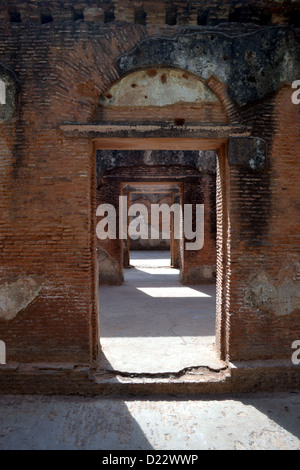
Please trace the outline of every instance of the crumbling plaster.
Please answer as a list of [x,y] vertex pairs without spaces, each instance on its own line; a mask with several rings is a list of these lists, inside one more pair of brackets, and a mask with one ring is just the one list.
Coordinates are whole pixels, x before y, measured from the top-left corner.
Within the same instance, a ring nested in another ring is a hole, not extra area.
[[43,280],[38,277],[23,277],[11,282],[4,282],[0,287],[0,321],[2,320],[9,321],[14,319],[18,314],[20,312],[28,307],[38,296],[43,286]]

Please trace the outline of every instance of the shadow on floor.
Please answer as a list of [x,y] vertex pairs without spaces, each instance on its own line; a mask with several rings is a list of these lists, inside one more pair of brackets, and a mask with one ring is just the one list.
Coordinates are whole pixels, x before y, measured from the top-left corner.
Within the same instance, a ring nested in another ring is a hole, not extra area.
[[[29,450],[49,449],[88,450],[167,450],[236,449],[265,450],[300,450],[299,393],[294,393],[223,396],[142,397],[129,397],[124,399],[95,397],[82,397],[0,396],[0,415],[6,417],[0,421],[0,450],[24,449]],[[100,454],[100,466],[103,459]]]
[[151,450],[152,448],[142,429],[129,411],[124,400],[96,397],[92,398],[72,396],[68,397],[52,396],[54,397],[28,396],[5,397],[0,398],[0,415],[6,418],[0,421],[0,450],[139,450]]

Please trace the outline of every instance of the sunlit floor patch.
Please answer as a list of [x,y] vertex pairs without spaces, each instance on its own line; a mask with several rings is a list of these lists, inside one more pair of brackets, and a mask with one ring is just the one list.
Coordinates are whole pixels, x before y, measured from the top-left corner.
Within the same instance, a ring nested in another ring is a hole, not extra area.
[[160,267],[159,270],[153,269],[153,267],[145,267],[137,266],[134,268],[138,271],[142,271],[141,272],[153,275],[167,275],[165,274],[179,277],[179,270],[171,268],[165,267]]
[[166,373],[178,372],[189,367],[197,367],[202,365],[217,369],[225,365],[218,360],[214,345],[215,337],[201,337],[201,341],[195,337],[187,337],[171,336],[169,337],[142,337],[102,338],[101,343],[107,360],[110,364],[110,369],[130,373]]
[[130,264],[131,266],[142,267],[151,267],[155,268],[164,267],[169,267],[171,262],[169,258],[163,258],[158,260],[144,259],[132,259],[130,260]]
[[187,287],[148,287],[150,288],[144,287],[137,287],[137,289],[152,297],[171,298],[183,298],[204,297],[209,298],[209,295],[195,289]]
[[150,252],[152,251],[146,252],[136,252],[132,251],[134,252],[130,252],[130,265],[138,268],[142,267],[163,268],[168,268],[171,264],[171,260],[170,253],[165,251],[157,252]]
[[[110,364],[110,368],[121,372],[138,373],[165,373],[178,372],[189,367],[210,367],[216,369],[222,368],[225,364],[218,359],[215,346],[216,316],[216,286],[212,284],[187,287],[182,285],[179,280],[179,271],[164,267],[145,267],[125,269],[125,283],[120,286],[100,286],[100,339],[102,350]],[[153,264],[165,259],[165,252],[157,253],[157,259],[151,260],[149,252],[144,256],[145,264],[153,261]],[[143,260],[143,252],[135,254]]]

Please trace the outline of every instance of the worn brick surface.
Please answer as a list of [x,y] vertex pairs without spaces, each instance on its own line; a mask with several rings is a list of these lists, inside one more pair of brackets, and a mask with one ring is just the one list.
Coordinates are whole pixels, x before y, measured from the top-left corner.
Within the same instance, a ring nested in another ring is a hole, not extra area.
[[[103,7],[103,17],[95,11],[85,11],[94,21],[74,21],[73,2],[53,3],[50,10],[54,21],[41,24],[40,9],[31,2],[9,2],[1,1],[0,50],[1,63],[14,71],[20,83],[15,116],[0,125],[0,196],[1,226],[0,239],[1,261],[0,266],[1,284],[28,276],[38,276],[42,281],[42,287],[38,297],[11,321],[0,320],[0,338],[7,343],[7,362],[87,362],[96,357],[98,341],[97,272],[95,253],[96,161],[90,137],[65,136],[58,127],[65,122],[91,123],[97,109],[99,96],[120,78],[119,62],[121,57],[136,48],[144,38],[161,37],[174,39],[174,55],[164,66],[176,65],[176,35],[179,29],[173,26],[172,11],[167,12],[170,26],[165,26],[166,14],[163,3],[147,14],[147,26],[130,24],[134,15],[118,3],[113,15],[124,19],[124,23],[110,21],[114,16],[108,11],[109,1]],[[268,148],[266,169],[257,172],[235,165],[228,167],[225,151],[220,154],[217,182],[217,242],[219,257],[217,261],[218,295],[217,322],[217,337],[222,354],[236,360],[290,358],[292,341],[300,338],[299,304],[295,292],[299,285],[299,127],[299,106],[292,104],[290,83],[269,93],[269,77],[265,85],[260,81],[259,100],[239,108],[231,101],[224,84],[212,78],[211,89],[217,89],[232,123],[241,122],[253,126],[253,134],[266,140]],[[282,2],[268,2],[267,14],[270,21],[290,25],[294,42],[286,43],[286,52],[297,44],[297,31],[292,28],[297,20],[296,1],[284,7]],[[227,2],[216,9],[211,8],[207,18],[231,19],[240,23],[248,14],[250,6],[227,13]],[[184,15],[185,7],[178,4],[176,21],[201,23],[200,13]],[[262,49],[272,51],[275,46],[267,39],[258,45],[253,57]],[[258,5],[253,14],[257,23],[268,25],[269,19],[262,20],[262,10]],[[260,282],[269,293],[269,305],[257,294]],[[245,83],[255,89],[255,79],[245,68]],[[191,30],[178,25],[181,35],[190,36]],[[247,35],[240,34],[240,41],[247,41]],[[88,8],[96,8],[93,2],[86,2]],[[235,79],[233,75],[225,77],[227,82]],[[267,70],[268,64],[262,63],[261,70]],[[258,68],[257,79],[262,80]],[[180,127],[175,135],[180,138]],[[207,228],[214,225],[210,219]]]

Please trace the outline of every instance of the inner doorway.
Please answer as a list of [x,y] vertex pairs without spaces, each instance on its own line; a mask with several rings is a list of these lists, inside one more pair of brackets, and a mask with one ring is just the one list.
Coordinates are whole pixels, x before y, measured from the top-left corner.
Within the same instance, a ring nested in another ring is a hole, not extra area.
[[180,240],[182,236],[177,226],[177,234],[175,223],[180,224],[179,216],[176,218],[174,210],[179,214],[182,206],[182,182],[178,182],[175,177],[173,182],[158,182],[154,180],[151,182],[142,182],[140,181],[121,184],[121,190],[122,196],[127,198],[128,216],[127,225],[128,223],[127,238],[124,242],[124,267],[128,268],[132,266],[144,265],[167,267],[180,268]]

